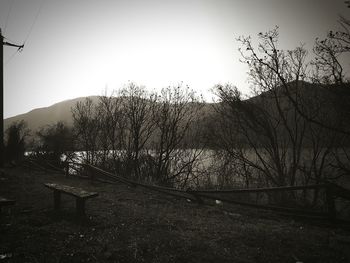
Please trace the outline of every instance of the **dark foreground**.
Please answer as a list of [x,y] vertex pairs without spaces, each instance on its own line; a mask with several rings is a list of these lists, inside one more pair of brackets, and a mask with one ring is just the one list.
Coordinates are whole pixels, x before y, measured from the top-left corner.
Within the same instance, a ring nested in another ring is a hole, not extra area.
[[[130,188],[124,185],[112,185],[88,181],[56,174],[48,174],[25,171],[17,168],[5,170],[5,174],[0,176],[0,196],[16,199],[18,203],[10,209],[5,208],[0,218],[0,262],[248,262],[344,262],[350,262],[350,231],[342,227],[321,222],[309,222],[299,219],[293,219],[276,214],[239,207],[213,206],[198,205],[139,188]],[[75,199],[70,196],[62,195],[62,211],[53,212],[53,193],[42,185],[47,182],[61,183],[97,192],[99,196],[86,202],[87,219],[81,220],[75,216]]]

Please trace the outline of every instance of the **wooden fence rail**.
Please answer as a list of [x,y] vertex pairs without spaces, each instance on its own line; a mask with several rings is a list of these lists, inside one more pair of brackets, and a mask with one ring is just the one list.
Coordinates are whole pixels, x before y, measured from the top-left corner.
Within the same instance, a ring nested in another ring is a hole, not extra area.
[[268,192],[289,191],[300,190],[313,189],[326,187],[328,185],[326,184],[313,184],[315,185],[297,186],[284,186],[280,187],[260,188],[256,188],[240,189],[220,190],[197,190],[194,192],[199,193],[207,194],[216,193],[224,194],[241,193],[249,193]]
[[[128,179],[104,170],[90,164],[85,164],[73,162],[66,162],[66,175],[69,171],[70,164],[74,167],[81,166],[87,171],[88,176],[91,180],[98,179],[96,174],[100,174],[112,181],[109,181],[110,183],[117,182],[134,187],[139,186],[144,188],[180,198],[184,198],[196,202],[203,203],[203,199],[218,200],[228,203],[251,207],[276,211],[290,214],[317,217],[326,217],[331,220],[335,220],[337,215],[335,203],[335,199],[339,197],[350,200],[350,190],[330,182],[324,182],[320,184],[307,185],[303,186],[288,186],[264,188],[236,189],[224,190],[184,190],[160,186],[147,184]],[[254,193],[287,192],[285,191],[297,191],[300,190],[324,190],[326,195],[326,212],[295,208],[259,204],[240,201],[229,198],[226,196],[234,196],[235,194]],[[34,162],[34,160],[30,160],[30,162],[40,168],[47,169]],[[57,167],[50,166],[52,169]]]

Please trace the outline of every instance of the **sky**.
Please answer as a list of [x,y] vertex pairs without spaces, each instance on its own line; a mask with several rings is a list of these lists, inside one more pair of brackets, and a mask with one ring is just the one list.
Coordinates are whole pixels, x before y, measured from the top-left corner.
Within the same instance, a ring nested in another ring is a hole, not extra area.
[[311,50],[316,37],[324,37],[329,30],[336,29],[339,15],[350,18],[350,10],[342,0],[168,0],[0,0],[0,24],[5,40],[18,44],[25,43],[23,51],[18,53],[15,48],[4,46],[4,117],[8,118],[41,107],[46,107],[61,101],[78,97],[103,94],[122,87],[131,81],[144,86],[151,91],[158,91],[164,87],[181,84],[187,85],[209,101],[213,98],[211,90],[215,84],[232,83],[245,93],[249,91],[246,65],[240,62],[239,44],[236,40],[240,35],[252,36],[254,41],[259,32],[265,32],[278,25],[280,34],[279,49],[292,49],[304,42],[306,48]]

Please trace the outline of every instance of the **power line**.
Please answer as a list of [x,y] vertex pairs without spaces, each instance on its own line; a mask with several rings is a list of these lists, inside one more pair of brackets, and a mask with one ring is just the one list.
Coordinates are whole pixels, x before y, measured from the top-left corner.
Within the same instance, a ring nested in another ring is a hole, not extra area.
[[[4,63],[5,66],[14,58],[17,53],[17,52],[21,52],[23,49],[24,45],[20,46],[16,45],[14,46],[19,48],[17,49],[16,49]],[[15,42],[13,41],[12,41],[9,39],[5,37],[2,38],[5,39],[6,39],[10,41],[11,42]],[[10,44],[7,42],[6,42],[6,43]]]
[[10,39],[7,37],[2,36],[4,40],[8,40],[10,42],[16,42],[14,40]]
[[0,36],[2,44],[2,55],[1,62],[3,59],[3,46],[5,45],[15,47],[17,47],[16,51],[13,53],[11,55],[4,63],[4,65],[6,65],[10,62],[17,52],[19,52],[23,50],[24,46],[24,44],[20,45],[14,44],[10,42],[5,41],[3,40],[8,38],[6,38],[1,35],[1,30],[0,32]]
[[34,27],[34,25],[35,25],[39,15],[43,6],[45,0],[42,0],[40,4],[39,8],[33,21],[30,28],[28,33],[24,41],[24,43],[27,41]]
[[14,58],[17,53],[18,52],[19,52],[18,48],[16,51],[11,54],[11,55],[4,63],[5,66]]
[[4,29],[4,34],[5,34],[8,23],[9,18],[12,8],[13,4],[15,0],[10,0],[10,5],[8,13],[6,19]]
[[[4,66],[7,66],[12,60],[16,55],[17,53],[22,51],[22,49],[16,49],[3,63]],[[6,39],[11,42],[15,42],[5,37],[2,38],[5,39]]]

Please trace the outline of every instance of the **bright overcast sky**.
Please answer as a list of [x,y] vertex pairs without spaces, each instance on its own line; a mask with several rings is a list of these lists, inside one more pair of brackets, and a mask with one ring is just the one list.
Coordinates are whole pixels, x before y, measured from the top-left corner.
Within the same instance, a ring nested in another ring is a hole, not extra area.
[[209,100],[212,96],[209,91],[215,84],[230,82],[244,91],[248,90],[245,66],[239,62],[238,43],[234,40],[241,35],[249,35],[256,36],[258,32],[270,30],[277,24],[280,28],[280,49],[291,49],[302,43],[306,43],[306,48],[311,48],[316,36],[324,37],[328,30],[336,28],[336,22],[339,15],[350,17],[350,8],[346,7],[343,0],[143,0],[0,0],[0,23],[4,36],[11,41],[20,44],[26,40],[24,50],[12,56],[16,49],[4,46],[4,84],[5,118],[29,111],[35,108],[47,106],[60,101],[82,96],[103,94],[106,88],[110,91],[119,88],[130,80],[146,87],[151,90],[158,90],[163,87],[181,82],[188,85]]

